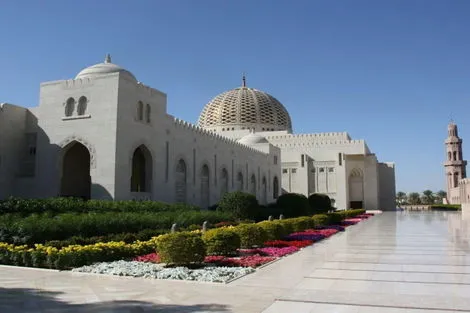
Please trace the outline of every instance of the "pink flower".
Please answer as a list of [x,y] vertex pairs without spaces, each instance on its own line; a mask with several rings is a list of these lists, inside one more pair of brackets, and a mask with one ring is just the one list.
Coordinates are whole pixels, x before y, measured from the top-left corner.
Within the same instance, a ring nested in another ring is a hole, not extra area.
[[158,254],[156,253],[152,253],[150,254],[139,256],[133,259],[133,261],[143,262],[147,262],[158,263],[160,262],[160,258]]

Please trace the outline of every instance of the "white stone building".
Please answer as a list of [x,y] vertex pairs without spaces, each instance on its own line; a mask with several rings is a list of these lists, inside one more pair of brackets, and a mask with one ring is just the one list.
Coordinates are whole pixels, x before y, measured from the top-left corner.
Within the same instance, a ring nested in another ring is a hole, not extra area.
[[266,204],[274,201],[281,192],[295,192],[307,195],[317,192],[329,194],[338,208],[361,207],[368,209],[395,209],[395,182],[394,163],[380,163],[363,140],[353,140],[345,133],[293,134],[291,120],[287,111],[277,99],[263,92],[243,86],[221,94],[208,103],[202,112],[197,126],[173,117],[167,113],[166,95],[137,81],[132,73],[112,63],[109,55],[104,62],[85,68],[73,79],[41,83],[39,107],[27,108],[6,104],[0,105],[0,199],[10,196],[29,197],[77,196],[96,199],[150,199],[171,202],[185,202],[207,207],[216,203],[222,194],[228,191],[241,190],[255,194],[261,203]]

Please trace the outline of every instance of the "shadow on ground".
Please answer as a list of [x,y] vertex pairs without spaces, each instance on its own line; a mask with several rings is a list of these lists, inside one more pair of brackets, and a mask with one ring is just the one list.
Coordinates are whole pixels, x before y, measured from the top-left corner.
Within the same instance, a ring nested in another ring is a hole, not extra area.
[[45,312],[64,313],[150,313],[158,312],[179,313],[195,313],[224,312],[230,312],[226,305],[211,304],[191,305],[187,306],[181,305],[175,305],[157,304],[141,301],[119,301],[101,302],[82,304],[69,303],[58,299],[62,292],[54,292],[35,289],[19,288],[0,288],[0,312],[5,313],[41,313]]

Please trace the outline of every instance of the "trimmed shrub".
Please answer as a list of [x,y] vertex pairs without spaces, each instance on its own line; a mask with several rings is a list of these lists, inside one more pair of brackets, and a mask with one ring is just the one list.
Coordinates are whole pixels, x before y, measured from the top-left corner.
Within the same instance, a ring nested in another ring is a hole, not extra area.
[[310,217],[297,217],[299,218],[294,218],[292,219],[293,223],[292,222],[294,232],[299,232],[304,231],[304,230],[313,228],[315,226],[314,223],[313,219]]
[[288,233],[282,223],[278,220],[275,221],[263,221],[256,224],[262,228],[263,228],[266,233],[266,240],[272,241],[274,240],[278,240],[289,234]]
[[202,238],[206,246],[207,255],[222,255],[227,256],[232,255],[236,255],[237,251],[240,247],[241,244],[240,237],[234,230],[229,228],[224,227],[222,228],[212,229],[207,231],[203,233]]
[[345,215],[338,212],[333,212],[335,213],[329,213],[327,214],[328,218],[328,224],[331,224],[335,225],[339,224],[345,219]]
[[317,214],[312,217],[312,218],[314,225],[314,227],[325,226],[329,224],[330,224],[330,218],[325,214]]
[[294,232],[294,228],[295,220],[291,218],[289,219],[287,219],[279,220],[279,222],[284,228],[287,234],[293,233]]
[[459,204],[436,204],[430,206],[431,210],[449,211],[456,211],[461,210],[461,205]]
[[278,197],[276,204],[278,208],[282,208],[284,212],[282,213],[287,217],[296,217],[310,215],[311,212],[308,200],[304,195],[295,193],[287,193]]
[[240,239],[240,244],[241,248],[251,248],[254,246],[261,246],[266,240],[267,234],[263,228],[256,224],[241,224],[232,228],[239,235]]
[[177,232],[163,235],[156,238],[157,250],[162,262],[165,263],[175,265],[187,265],[193,263],[202,263],[206,255],[206,248],[200,234],[191,232]]
[[324,194],[314,193],[308,197],[308,202],[310,207],[314,214],[323,213],[328,213],[331,209],[331,200],[328,196]]
[[258,202],[255,196],[252,194],[236,191],[237,192],[226,193],[222,198],[218,204],[217,211],[228,212],[232,214],[239,219],[251,219],[256,218],[258,214],[259,206]]

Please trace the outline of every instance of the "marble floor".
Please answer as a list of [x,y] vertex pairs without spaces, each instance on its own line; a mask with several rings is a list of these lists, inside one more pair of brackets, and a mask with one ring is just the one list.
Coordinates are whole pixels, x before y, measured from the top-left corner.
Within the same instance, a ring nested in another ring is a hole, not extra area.
[[229,284],[202,283],[141,279],[0,266],[0,313],[53,312],[188,312],[201,313],[209,312],[272,313],[283,312],[302,313],[379,312],[383,313],[470,312],[470,224],[457,213],[429,212],[393,212],[380,214],[341,233],[272,264]]

